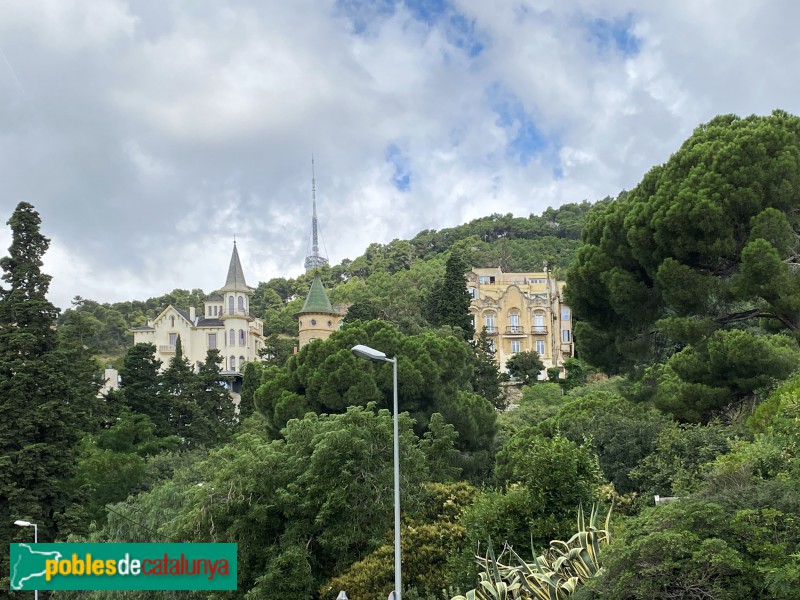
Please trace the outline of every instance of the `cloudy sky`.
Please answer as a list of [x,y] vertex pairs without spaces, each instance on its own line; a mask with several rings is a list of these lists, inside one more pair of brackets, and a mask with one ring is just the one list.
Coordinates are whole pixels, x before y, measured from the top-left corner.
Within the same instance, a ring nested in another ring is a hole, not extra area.
[[[373,0],[10,0],[0,3],[0,216],[5,223],[18,201],[32,202],[43,218],[43,232],[53,240],[44,265],[53,278],[50,298],[63,309],[76,294],[100,301],[143,299],[181,287],[210,291],[222,286],[235,235],[250,285],[275,277],[299,275],[310,244],[311,156],[315,156],[318,209],[325,251],[333,264],[360,255],[370,243],[411,237],[423,229],[449,227],[496,212],[526,216],[570,201],[597,200],[634,186],[652,165],[664,162],[697,125],[720,113],[766,114],[778,107],[800,115],[799,3],[793,0]],[[10,244],[8,227],[1,227],[0,249]]]

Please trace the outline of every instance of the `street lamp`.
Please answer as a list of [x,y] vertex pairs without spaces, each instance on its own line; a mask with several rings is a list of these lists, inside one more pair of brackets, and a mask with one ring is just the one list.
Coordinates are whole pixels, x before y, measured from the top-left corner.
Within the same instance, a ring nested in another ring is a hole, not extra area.
[[398,410],[397,357],[387,358],[385,353],[364,345],[357,345],[352,348],[352,352],[360,358],[371,361],[392,363],[393,367],[393,451],[394,473],[394,545],[395,583],[394,600],[401,600],[401,559],[400,536],[400,488],[399,465],[399,441]]
[[[34,527],[34,543],[38,543],[38,526],[34,523],[28,521],[20,520],[15,520],[14,524],[21,527]],[[38,590],[34,590],[35,594],[35,600],[38,600]]]

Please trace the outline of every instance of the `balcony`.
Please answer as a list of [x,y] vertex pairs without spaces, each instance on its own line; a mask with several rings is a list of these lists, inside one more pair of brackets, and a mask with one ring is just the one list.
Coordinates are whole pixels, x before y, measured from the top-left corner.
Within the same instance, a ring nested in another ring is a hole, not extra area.
[[504,335],[514,336],[515,335],[525,335],[524,327],[517,325],[510,325],[512,326],[507,326]]
[[168,345],[170,344],[165,345],[161,344],[163,345],[159,345],[159,352],[163,354],[174,354],[176,350],[176,346],[174,345]]
[[547,334],[547,326],[543,326],[537,325],[532,328],[532,334],[537,335],[543,335]]
[[498,333],[498,328],[494,326],[485,326],[484,328],[485,332],[489,335],[497,335]]

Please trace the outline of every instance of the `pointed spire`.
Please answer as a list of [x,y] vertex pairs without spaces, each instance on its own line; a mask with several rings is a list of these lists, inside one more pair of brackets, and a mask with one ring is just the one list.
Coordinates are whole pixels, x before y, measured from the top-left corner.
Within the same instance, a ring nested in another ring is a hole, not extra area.
[[312,245],[311,254],[306,257],[305,264],[306,273],[312,270],[328,264],[328,260],[319,254],[318,229],[318,222],[316,208],[315,183],[314,159],[312,154]]
[[319,256],[318,235],[318,223],[316,209],[315,182],[314,159],[312,154],[312,215],[312,252],[314,256]]
[[220,291],[240,291],[249,292],[250,290],[246,284],[243,271],[239,257],[235,240],[234,244],[229,267],[225,284]]
[[332,306],[322,283],[319,273],[315,273],[311,286],[303,307],[297,314],[316,313],[337,315]]

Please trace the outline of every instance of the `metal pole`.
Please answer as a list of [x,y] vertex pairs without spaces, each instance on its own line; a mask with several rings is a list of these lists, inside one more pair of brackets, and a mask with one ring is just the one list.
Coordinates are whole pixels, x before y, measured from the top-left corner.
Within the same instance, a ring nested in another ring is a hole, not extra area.
[[395,600],[402,600],[401,583],[401,556],[400,533],[400,487],[399,464],[399,444],[398,407],[398,360],[396,355],[391,361],[393,364],[393,392],[394,396],[393,401],[394,417],[393,421],[394,441],[394,543],[395,565]]
[[[34,543],[37,544],[38,542],[38,528],[37,524],[33,523],[32,524],[34,528]],[[38,589],[34,590],[35,594],[35,600],[38,600]]]

